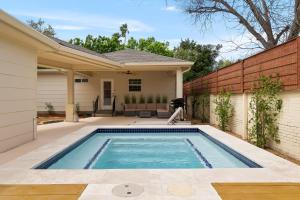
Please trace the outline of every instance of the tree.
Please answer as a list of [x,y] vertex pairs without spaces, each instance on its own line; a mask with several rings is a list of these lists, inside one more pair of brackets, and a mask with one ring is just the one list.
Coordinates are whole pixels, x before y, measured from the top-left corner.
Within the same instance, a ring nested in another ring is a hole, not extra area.
[[190,80],[199,76],[203,76],[206,75],[214,70],[214,66],[216,62],[216,58],[219,54],[219,50],[220,50],[222,46],[220,45],[204,45],[198,44],[193,40],[186,39],[181,41],[179,45],[179,46],[174,49],[174,57],[195,62],[189,71],[184,73],[184,81],[190,81]]
[[300,31],[300,0],[222,0],[188,0],[184,2],[184,7],[186,12],[194,17],[195,20],[205,26],[218,16],[222,16],[223,19],[233,23],[244,30],[248,31],[258,42],[255,43],[265,49],[268,49],[273,47],[280,43],[291,39],[297,37]]
[[55,31],[52,26],[48,24],[46,25],[44,21],[40,18],[36,22],[33,20],[32,19],[27,21],[28,25],[32,27],[32,28],[45,35],[49,37],[54,37],[56,33],[55,32]]
[[91,50],[95,51],[99,53],[106,53],[124,49],[124,45],[122,44],[121,43],[121,35],[118,33],[116,33],[111,36],[112,37],[101,36],[95,37],[91,35],[87,35],[85,39],[85,40],[78,38],[71,39],[69,42],[72,44],[78,45]]
[[219,69],[226,67],[234,63],[234,61],[226,59],[221,59],[223,60],[219,60],[217,64],[216,68]]
[[[173,51],[169,49],[169,43],[167,42],[162,42],[158,41],[153,37],[149,37],[146,39],[143,38],[139,39],[138,43],[136,47],[137,50],[145,51],[161,55],[165,56],[172,57],[174,56]],[[129,46],[128,47],[129,49]]]
[[132,37],[128,40],[127,44],[121,41],[123,37],[125,42],[127,36],[126,36],[129,31],[126,24],[122,24],[120,28],[120,33],[115,33],[110,37],[105,36],[101,36],[95,37],[91,35],[86,36],[85,40],[78,38],[71,39],[69,42],[72,44],[78,45],[97,52],[100,53],[106,53],[124,49],[127,48],[145,51],[157,54],[166,56],[173,57],[173,51],[169,49],[169,42],[162,42],[158,41],[153,37],[149,37],[146,39],[142,38],[138,40]]
[[125,22],[125,24],[122,24],[120,27],[121,36],[124,38],[124,46],[126,44],[126,40],[127,34],[129,34],[128,26]]

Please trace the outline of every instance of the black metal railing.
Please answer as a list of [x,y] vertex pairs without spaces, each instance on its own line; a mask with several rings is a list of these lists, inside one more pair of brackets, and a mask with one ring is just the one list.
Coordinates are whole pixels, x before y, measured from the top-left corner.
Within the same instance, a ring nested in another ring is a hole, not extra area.
[[99,100],[99,96],[97,96],[95,101],[93,101],[93,116],[95,117],[96,114],[98,110]]

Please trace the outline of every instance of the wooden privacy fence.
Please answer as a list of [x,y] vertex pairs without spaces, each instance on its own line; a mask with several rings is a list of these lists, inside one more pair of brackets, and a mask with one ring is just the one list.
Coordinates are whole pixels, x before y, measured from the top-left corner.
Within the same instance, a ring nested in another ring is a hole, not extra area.
[[204,91],[207,91],[213,94],[216,94],[224,89],[233,93],[240,93],[249,92],[254,86],[258,79],[262,75],[275,77],[279,76],[285,91],[300,89],[300,39],[299,37],[268,50],[264,51],[238,62],[209,74],[203,77],[199,77],[189,82],[184,83],[184,95],[188,96],[192,93],[198,94]]

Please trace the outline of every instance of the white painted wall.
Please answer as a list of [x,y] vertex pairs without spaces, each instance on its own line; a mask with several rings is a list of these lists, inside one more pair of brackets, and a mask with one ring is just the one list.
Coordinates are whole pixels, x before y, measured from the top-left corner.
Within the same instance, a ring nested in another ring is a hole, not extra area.
[[23,46],[13,41],[6,38],[0,37],[0,152],[2,152],[29,141],[33,139],[34,125],[33,121],[36,115],[36,76],[37,56],[35,50]]
[[[116,100],[117,110],[123,110],[124,96],[127,94],[131,95],[135,94],[138,99],[141,93],[146,97],[153,94],[154,98],[158,94],[168,96],[169,101],[170,100],[176,97],[176,76],[175,72],[137,72],[131,75],[118,72],[97,72],[87,78],[89,79],[88,83],[75,83],[75,103],[79,102],[81,111],[92,111],[92,103],[96,96],[100,94],[101,79],[113,79],[114,83],[114,92],[117,97]],[[46,111],[45,106],[45,102],[51,102],[56,111],[64,111],[66,102],[67,91],[66,80],[66,74],[62,72],[42,72],[38,74],[38,85],[37,89],[38,99],[38,111]],[[128,79],[142,79],[142,92],[128,92]],[[84,76],[76,75],[76,79],[80,77],[84,78]]]
[[[295,91],[293,92],[283,92],[281,95],[283,102],[283,106],[278,123],[279,123],[279,133],[280,143],[273,142],[270,144],[272,148],[297,159],[300,159],[300,97],[300,92]],[[241,136],[243,136],[243,112],[247,112],[243,105],[243,94],[232,95],[232,103],[234,106],[235,111],[231,126],[232,132]],[[210,118],[210,124],[217,124],[216,117],[214,113],[215,104],[213,102],[216,97],[215,95],[210,95],[210,105],[211,109]],[[248,95],[247,99],[248,105],[252,95]],[[248,111],[248,119],[251,117]]]

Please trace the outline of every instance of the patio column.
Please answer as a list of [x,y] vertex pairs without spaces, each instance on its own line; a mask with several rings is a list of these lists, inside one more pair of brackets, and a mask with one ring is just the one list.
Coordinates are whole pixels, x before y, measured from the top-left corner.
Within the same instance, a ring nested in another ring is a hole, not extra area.
[[178,68],[176,71],[176,98],[183,98],[183,73],[181,68]]
[[66,116],[66,117],[65,121],[70,122],[74,122],[74,113],[75,109],[74,102],[74,72],[73,70],[69,70],[67,73],[67,103],[65,112]]

